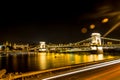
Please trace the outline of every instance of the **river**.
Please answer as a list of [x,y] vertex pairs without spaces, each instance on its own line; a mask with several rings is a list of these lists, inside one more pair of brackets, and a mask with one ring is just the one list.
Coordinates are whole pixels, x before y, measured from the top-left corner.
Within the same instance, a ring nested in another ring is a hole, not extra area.
[[40,52],[42,53],[36,52],[16,52],[12,53],[13,52],[9,53],[7,54],[9,55],[0,56],[0,69],[6,69],[7,71],[7,73],[14,72],[26,72],[33,71],[42,70],[49,69],[53,68],[60,67],[68,65],[78,64],[88,62],[101,60],[113,58],[118,57],[120,57],[119,53],[115,52],[117,53],[110,53],[106,52],[99,54],[91,54],[90,52],[86,52],[72,53],[50,53]]

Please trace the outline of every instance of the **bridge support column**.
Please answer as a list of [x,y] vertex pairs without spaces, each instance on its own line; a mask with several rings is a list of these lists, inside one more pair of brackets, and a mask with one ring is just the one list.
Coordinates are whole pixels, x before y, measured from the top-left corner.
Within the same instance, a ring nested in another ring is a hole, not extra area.
[[101,46],[101,37],[100,33],[92,33],[91,37],[92,37],[91,45],[94,45]]
[[39,51],[46,51],[46,43],[42,41],[41,40],[39,47]]
[[92,38],[91,45],[91,50],[95,50],[99,52],[103,51],[101,44],[101,37],[100,33],[92,33],[91,38]]

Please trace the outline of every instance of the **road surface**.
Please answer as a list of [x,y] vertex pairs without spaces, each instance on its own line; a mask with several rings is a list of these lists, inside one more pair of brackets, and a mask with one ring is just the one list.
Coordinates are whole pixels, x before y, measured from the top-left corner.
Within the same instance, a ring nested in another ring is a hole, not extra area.
[[104,67],[97,69],[87,71],[74,74],[67,76],[54,79],[51,80],[120,80],[120,63],[119,63],[117,64],[116,64]]

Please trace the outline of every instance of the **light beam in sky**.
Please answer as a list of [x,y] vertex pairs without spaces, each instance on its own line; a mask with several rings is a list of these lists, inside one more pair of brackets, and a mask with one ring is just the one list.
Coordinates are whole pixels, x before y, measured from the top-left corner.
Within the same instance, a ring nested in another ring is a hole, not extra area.
[[116,24],[103,35],[103,37],[105,37],[114,30],[118,27],[120,26],[120,22],[119,22]]

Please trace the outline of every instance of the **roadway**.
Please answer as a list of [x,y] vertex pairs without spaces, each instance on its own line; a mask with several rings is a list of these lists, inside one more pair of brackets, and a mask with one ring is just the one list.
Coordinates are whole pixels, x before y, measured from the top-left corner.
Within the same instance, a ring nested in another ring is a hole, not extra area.
[[74,74],[64,77],[53,79],[51,80],[120,80],[120,64],[116,64],[114,65],[113,65],[101,68],[87,71],[75,74]]
[[47,80],[120,80],[120,63],[117,63],[117,64],[106,66],[99,68],[94,69],[86,71],[73,74],[69,75],[56,78],[50,79],[44,79]]

